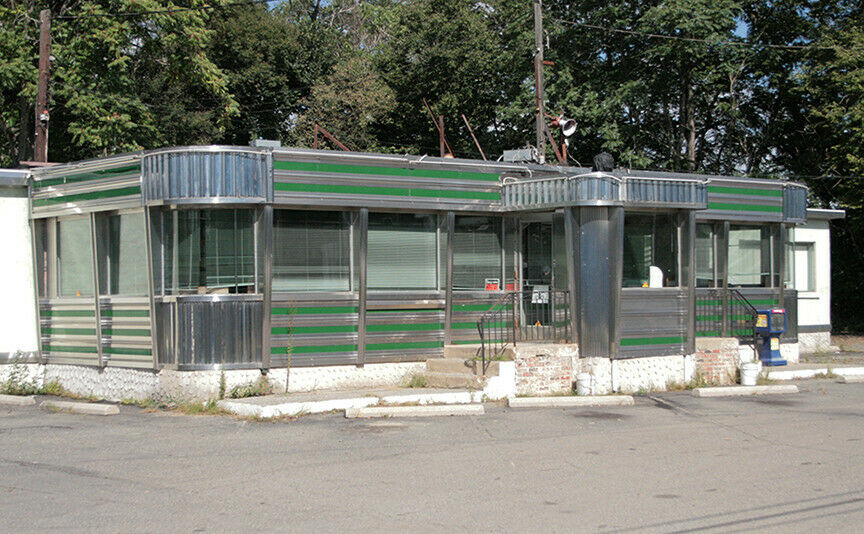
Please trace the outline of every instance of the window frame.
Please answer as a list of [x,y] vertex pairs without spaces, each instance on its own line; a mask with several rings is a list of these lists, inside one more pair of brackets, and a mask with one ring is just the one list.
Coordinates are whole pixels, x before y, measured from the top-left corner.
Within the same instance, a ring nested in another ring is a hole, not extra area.
[[[129,208],[125,209],[100,212],[94,212],[96,230],[96,250],[97,262],[96,267],[99,271],[99,294],[100,298],[125,297],[145,297],[149,295],[152,283],[147,265],[148,257],[146,248],[147,242],[147,219],[145,211],[140,208]],[[144,268],[145,289],[140,293],[111,293],[111,287],[112,279],[110,274],[113,263],[108,253],[112,248],[109,234],[102,235],[107,229],[107,219],[114,217],[119,217],[125,215],[140,215],[143,235],[139,236],[143,239],[142,247],[143,255],[140,259]]]
[[[620,257],[622,273],[621,280],[621,288],[630,290],[680,289],[687,286],[682,279],[683,266],[682,264],[683,258],[682,251],[683,237],[682,232],[685,227],[685,222],[679,215],[679,211],[629,210],[625,210],[622,223],[621,233],[622,237],[621,244],[621,255]],[[672,225],[674,235],[675,249],[674,258],[672,262],[676,271],[675,274],[675,285],[665,285],[658,288],[654,288],[642,286],[631,286],[625,285],[623,273],[625,258],[625,242],[627,238],[626,229],[628,216],[650,216],[655,219],[659,216],[664,216],[668,218]]]
[[[366,233],[366,271],[367,275],[366,288],[368,293],[409,292],[440,292],[446,290],[446,269],[450,266],[442,265],[442,261],[446,262],[446,251],[442,251],[443,245],[447,244],[441,228],[446,228],[446,213],[427,211],[409,211],[405,212],[381,210],[370,211],[368,213],[367,227],[364,229]],[[397,215],[425,216],[434,218],[435,226],[435,288],[416,288],[372,287],[369,282],[370,274],[370,256],[369,252],[371,222],[373,218],[379,215]]]

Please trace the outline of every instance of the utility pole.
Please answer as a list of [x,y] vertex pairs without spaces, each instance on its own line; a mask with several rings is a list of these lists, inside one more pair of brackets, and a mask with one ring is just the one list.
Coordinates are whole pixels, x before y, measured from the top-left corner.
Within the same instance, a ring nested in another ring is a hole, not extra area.
[[440,157],[444,158],[447,153],[445,145],[444,126],[444,116],[440,114],[438,119],[439,123],[439,139]]
[[534,56],[535,78],[536,116],[536,145],[538,152],[538,162],[541,164],[545,163],[545,116],[543,64],[543,35],[542,0],[535,0],[534,7],[535,57]]
[[50,63],[51,37],[50,32],[51,12],[48,8],[40,11],[39,63],[37,94],[35,111],[34,144],[34,162],[47,162],[49,113],[48,108],[48,88]]

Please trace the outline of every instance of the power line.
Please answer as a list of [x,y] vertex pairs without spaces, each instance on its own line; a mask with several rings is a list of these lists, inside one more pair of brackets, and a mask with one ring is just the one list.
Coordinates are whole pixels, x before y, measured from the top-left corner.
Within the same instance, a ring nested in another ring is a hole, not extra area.
[[716,41],[711,39],[653,33],[635,30],[622,29],[581,22],[570,21],[553,17],[549,17],[550,19],[560,23],[602,31],[621,34],[668,40],[703,43],[715,46],[733,46],[747,48],[765,48],[800,51],[815,50],[841,50],[846,51],[863,49],[864,46],[856,46],[849,48],[845,48],[837,46],[809,45],[792,45],[766,44],[726,40]]
[[158,10],[131,12],[109,13],[92,13],[77,15],[67,15],[54,17],[55,20],[72,20],[90,18],[127,18],[157,14],[172,14],[181,12],[202,11],[252,5],[269,3],[274,0],[248,0],[240,2],[234,2],[226,4],[206,5],[194,7],[180,7]]

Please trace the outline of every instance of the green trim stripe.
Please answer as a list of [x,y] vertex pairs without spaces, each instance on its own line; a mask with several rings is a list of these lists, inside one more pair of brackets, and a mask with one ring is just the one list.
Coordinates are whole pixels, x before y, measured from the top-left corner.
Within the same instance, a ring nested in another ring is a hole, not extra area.
[[34,188],[39,188],[57,185],[87,181],[101,179],[112,178],[128,174],[136,173],[140,173],[140,164],[132,164],[130,165],[80,174],[76,174],[54,178],[50,178],[42,180],[34,180],[33,184]]
[[407,342],[385,343],[366,343],[366,350],[372,351],[377,350],[401,350],[410,349],[433,348],[439,348],[443,347],[443,341],[424,341],[422,342]]
[[446,311],[442,308],[426,309],[397,309],[375,310],[367,310],[367,313],[372,314],[397,313],[420,313],[424,312],[433,313],[440,313]]
[[340,194],[396,196],[414,198],[444,198],[482,200],[489,200],[496,201],[500,200],[500,193],[493,192],[411,188],[397,187],[381,187],[328,184],[288,183],[277,183],[274,186],[275,191]]
[[722,320],[722,316],[720,315],[697,315],[696,317],[696,321],[703,321],[701,322],[710,321],[718,321]]
[[64,196],[39,199],[32,200],[34,207],[38,207],[78,201],[110,198],[135,195],[140,195],[141,191],[140,186],[132,186],[115,189],[102,191],[97,191]]
[[768,212],[775,213],[782,213],[782,206],[745,204],[717,202],[709,202],[707,207],[709,210],[730,211]]
[[782,190],[778,189],[768,189],[752,188],[738,187],[716,186],[708,186],[707,190],[709,194],[713,193],[720,194],[741,195],[758,196],[775,197],[782,198]]
[[45,344],[47,345],[43,345],[43,349],[48,352],[62,352],[81,353],[92,354],[96,355],[97,351],[96,347],[68,346],[56,346]]
[[149,310],[144,309],[142,310],[130,310],[110,309],[106,309],[101,311],[101,317],[149,317]]
[[333,345],[311,346],[275,347],[271,347],[271,354],[299,354],[322,353],[347,352],[353,352],[357,350],[357,344],[348,344],[346,345]]
[[684,338],[680,336],[669,336],[667,337],[655,337],[633,338],[625,338],[621,339],[621,346],[633,346],[652,345],[675,344],[682,343],[684,342]]
[[445,324],[441,323],[407,323],[403,324],[382,324],[374,325],[367,324],[366,331],[369,332],[387,332],[410,331],[432,331],[443,330]]
[[147,337],[151,335],[150,329],[136,329],[114,328],[103,328],[102,331],[103,335],[120,336],[132,336]]
[[279,327],[271,327],[271,335],[308,334],[333,333],[350,333],[357,332],[359,326],[355,325],[320,325],[316,326]]
[[92,328],[69,328],[47,327],[42,327],[43,334],[64,335],[81,335],[96,336],[96,331]]
[[[477,329],[477,322],[451,322],[451,329],[456,330]],[[512,326],[511,324],[504,321],[500,321],[496,322],[491,322],[486,324],[491,327],[496,327],[503,328],[507,326]]]
[[306,315],[329,314],[345,314],[356,313],[360,310],[355,306],[335,306],[333,307],[302,307],[298,308],[286,307],[275,307],[271,309],[272,315]]
[[91,310],[76,310],[54,309],[44,309],[40,311],[40,315],[44,317],[93,317],[96,313]]
[[152,351],[149,349],[132,348],[122,347],[103,347],[103,353],[108,354],[119,355],[142,356],[152,356]]
[[713,331],[697,331],[696,336],[697,337],[718,337],[722,336],[720,331],[715,331],[711,330]]
[[499,174],[462,171],[423,169],[407,169],[394,167],[370,166],[306,162],[280,161],[274,161],[274,170],[280,170],[350,174],[388,176],[399,176],[409,178],[430,178],[490,181],[499,182]]
[[700,306],[718,306],[722,305],[722,301],[720,300],[703,300],[697,299],[697,305]]

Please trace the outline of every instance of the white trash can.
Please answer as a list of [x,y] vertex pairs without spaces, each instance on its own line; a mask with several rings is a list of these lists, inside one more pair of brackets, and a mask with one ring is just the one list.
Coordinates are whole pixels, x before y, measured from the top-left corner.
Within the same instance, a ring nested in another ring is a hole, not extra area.
[[758,377],[761,370],[761,366],[759,362],[748,362],[742,364],[740,369],[741,379],[741,385],[749,386],[753,386],[757,385]]
[[576,387],[576,391],[577,395],[584,396],[592,394],[592,375],[587,373],[581,373],[577,375]]

